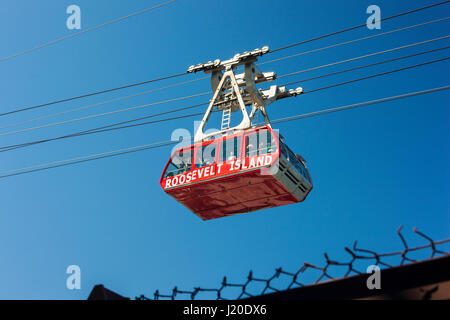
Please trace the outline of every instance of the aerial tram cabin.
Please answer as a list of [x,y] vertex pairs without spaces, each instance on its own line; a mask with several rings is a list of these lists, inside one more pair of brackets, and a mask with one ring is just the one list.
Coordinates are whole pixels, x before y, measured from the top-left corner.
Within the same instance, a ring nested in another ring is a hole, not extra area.
[[[176,149],[164,169],[160,183],[165,192],[201,218],[206,220],[301,202],[306,198],[313,186],[310,174],[302,157],[296,154],[288,147],[279,133],[272,129],[264,108],[268,104],[279,99],[300,94],[301,88],[288,91],[283,87],[272,86],[269,90],[257,90],[255,84],[275,79],[275,73],[261,73],[255,66],[256,57],[268,52],[268,47],[237,55],[232,59],[222,62],[216,61],[190,67],[188,72],[204,71],[212,74],[212,84],[214,96],[195,135],[194,144]],[[211,113],[216,110],[223,111],[221,129],[207,135],[203,131]],[[231,112],[242,111],[243,119],[239,125],[230,128]],[[252,124],[257,111],[263,113],[266,124],[258,126]],[[239,65],[245,65],[245,72],[241,75],[234,75],[234,68]],[[249,115],[247,105],[253,107]]]

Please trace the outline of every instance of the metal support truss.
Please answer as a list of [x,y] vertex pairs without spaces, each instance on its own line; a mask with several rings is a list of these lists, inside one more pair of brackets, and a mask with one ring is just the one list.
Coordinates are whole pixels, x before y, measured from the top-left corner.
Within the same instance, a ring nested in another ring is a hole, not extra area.
[[[233,58],[223,61],[217,60],[189,67],[187,73],[193,73],[201,71],[207,73],[211,73],[211,85],[214,95],[195,134],[194,141],[198,143],[214,136],[223,135],[251,128],[254,124],[255,115],[259,111],[263,116],[266,124],[270,125],[270,123],[265,107],[279,99],[298,95],[302,93],[302,88],[288,90],[284,87],[279,87],[273,84],[269,89],[263,90],[257,88],[257,84],[272,81],[276,79],[276,74],[273,72],[261,72],[255,63],[258,57],[270,51],[268,47],[261,48],[240,54],[236,54]],[[221,129],[213,133],[205,134],[204,129],[213,111],[223,111]],[[243,117],[240,123],[230,128],[231,120],[231,114],[240,110]],[[236,67],[244,65],[244,73],[240,74],[236,74]],[[250,114],[246,108],[251,105]]]

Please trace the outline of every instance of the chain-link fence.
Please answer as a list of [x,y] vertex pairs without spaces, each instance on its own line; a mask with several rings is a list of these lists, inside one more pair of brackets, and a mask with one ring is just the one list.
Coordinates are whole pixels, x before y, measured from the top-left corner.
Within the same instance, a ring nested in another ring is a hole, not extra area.
[[[442,240],[436,241],[414,228],[413,232],[426,242],[426,244],[414,247],[410,247],[402,233],[402,227],[398,227],[397,233],[403,246],[402,250],[386,253],[378,253],[372,250],[364,249],[359,247],[356,240],[352,248],[345,247],[345,251],[350,255],[350,259],[345,262],[333,260],[326,253],[324,254],[325,262],[323,266],[318,266],[306,262],[295,272],[290,272],[281,268],[276,269],[272,276],[265,278],[258,278],[254,276],[252,271],[250,271],[245,282],[240,284],[236,283],[230,283],[225,276],[219,288],[208,288],[196,287],[191,290],[181,290],[175,287],[170,294],[161,294],[157,289],[152,298],[156,300],[163,299],[201,299],[201,293],[207,293],[217,300],[240,299],[264,295],[268,293],[277,292],[319,283],[326,280],[332,280],[362,274],[367,272],[361,270],[361,266],[357,266],[358,262],[367,261],[382,268],[391,268],[397,266],[419,261],[412,258],[413,252],[425,253],[429,249],[429,256],[420,260],[430,259],[440,256],[446,256],[450,254],[449,252],[441,248],[445,244],[450,242],[450,238]],[[302,277],[307,270],[314,270],[319,273],[318,277],[312,281],[303,280]],[[329,269],[332,267],[343,268],[345,273],[341,277],[333,276]],[[238,295],[226,297],[223,291],[228,288],[237,289]],[[284,276],[287,283],[283,288],[277,287],[274,283],[276,279],[279,279]],[[257,292],[251,292],[249,289],[250,285],[258,283],[263,287]],[[400,259],[399,263],[395,264],[386,262],[392,257],[396,257]],[[138,300],[152,300],[144,295],[135,298]]]

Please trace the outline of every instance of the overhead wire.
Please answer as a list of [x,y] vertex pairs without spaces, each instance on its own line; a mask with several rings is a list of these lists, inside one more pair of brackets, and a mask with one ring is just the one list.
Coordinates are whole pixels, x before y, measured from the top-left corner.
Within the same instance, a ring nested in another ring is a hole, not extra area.
[[285,60],[300,56],[325,50],[353,43],[386,35],[391,34],[402,31],[435,23],[442,22],[450,19],[450,17],[445,17],[434,20],[418,24],[397,29],[377,34],[360,38],[331,45],[302,52],[283,57],[278,58],[258,63],[259,66],[271,63]]
[[[335,87],[343,85],[360,81],[390,74],[410,69],[430,64],[438,62],[446,61],[446,60],[450,59],[450,55],[449,57],[447,57],[426,62],[401,68],[380,73],[363,77],[330,85],[323,87],[305,91],[302,93],[305,94],[315,92]],[[296,81],[283,85],[286,86],[302,82],[300,81]]]
[[48,46],[55,44],[70,38],[76,37],[91,31],[99,29],[104,27],[124,20],[133,17],[153,10],[177,1],[178,0],[170,0],[142,10],[138,11],[116,19],[107,22],[90,28],[84,30],[76,33],[71,34],[43,44],[37,46],[0,59],[0,63],[1,63],[19,56],[25,55],[26,54]]
[[204,92],[202,93],[194,94],[192,95],[155,102],[126,108],[116,110],[87,116],[57,122],[43,125],[35,127],[18,130],[4,133],[0,133],[0,136],[6,136],[14,134],[28,132],[34,130],[56,126],[75,122],[97,118],[101,117],[120,113],[128,111],[136,110],[152,106],[164,104],[172,102],[184,100],[197,97],[208,95],[211,93],[209,92]]
[[[146,104],[137,106],[124,108],[108,112],[100,113],[68,120],[51,123],[34,127],[0,133],[0,137],[42,129],[61,125],[96,118],[134,110],[167,103],[182,100],[208,95],[209,91],[208,92],[200,93],[183,97]],[[450,35],[448,35],[427,40],[406,45],[376,52],[364,55],[343,60],[341,60],[326,64],[301,70],[283,75],[277,76],[278,79],[303,73],[328,67],[363,59],[408,48],[450,38]],[[299,81],[287,84],[287,85],[299,83]],[[206,78],[206,77],[194,80],[195,81]],[[80,108],[86,108],[85,106]]]
[[324,68],[341,64],[350,62],[367,58],[391,52],[397,51],[399,50],[416,46],[433,42],[450,38],[450,35],[446,35],[428,40],[418,42],[398,47],[380,51],[360,56],[343,60],[341,60],[334,62],[318,66],[301,70],[278,76],[277,77],[278,79],[307,72]]
[[41,116],[36,118],[30,119],[23,121],[10,124],[0,127],[0,130],[3,129],[14,127],[34,122],[41,120],[47,119],[70,113],[84,110],[110,103],[115,102],[121,101],[135,97],[172,88],[179,86],[196,82],[207,79],[210,77],[203,77],[187,81],[181,82],[166,86],[152,89],[130,95],[120,97],[112,99],[106,100],[96,103],[67,110],[47,115]]
[[[20,112],[34,109],[74,100],[79,99],[123,89],[145,84],[181,76],[189,74],[185,72],[177,74],[173,75],[127,85],[110,89],[102,90],[73,97],[54,101],[32,106],[13,110],[4,113],[0,113],[0,116],[3,116]],[[279,51],[317,40],[348,31],[367,25],[366,24],[362,24],[357,26],[352,27],[313,38],[295,43],[287,46],[272,50],[268,53],[273,53]],[[450,0],[441,2],[397,14],[396,15],[380,19],[379,21],[384,21],[406,15],[431,8],[446,4],[450,2]]]
[[[175,120],[178,119],[201,115],[204,113],[197,113],[193,114],[190,114],[169,118],[135,124],[130,124],[122,126],[116,126],[124,122],[101,127],[52,138],[45,139],[18,144],[0,147],[0,153],[47,142],[69,138],[93,134],[97,133],[113,131],[128,128],[151,124]],[[359,78],[337,83],[330,85],[302,92],[303,94],[307,94],[344,85],[390,74],[423,66],[448,60],[450,57],[444,57],[446,58],[437,59],[392,70]],[[161,114],[157,114],[126,121],[124,123],[129,123],[156,116]],[[207,102],[200,104],[182,108],[184,110],[208,104]],[[302,81],[297,81],[285,85],[291,85]],[[166,113],[179,111],[179,109],[165,112]]]
[[[326,89],[329,88],[345,84],[363,80],[366,79],[391,73],[399,71],[408,69],[414,67],[421,66],[427,64],[445,60],[449,59],[447,58],[443,58],[445,59],[441,59],[421,64],[390,71],[383,73],[366,77],[352,80],[341,83],[336,84],[329,86],[308,91],[304,93],[308,93]],[[408,29],[419,26],[437,22],[446,20],[449,18],[447,17],[448,18],[443,18],[423,23],[416,25],[403,28],[384,33],[382,34],[387,34],[399,31]],[[381,62],[360,67],[353,68],[346,70],[349,71],[359,69],[370,66],[388,62],[398,60],[403,58],[402,56],[401,58],[397,58],[388,60]],[[358,39],[335,45],[317,49],[322,50],[325,48],[330,48],[335,47],[335,46],[344,44],[354,42],[373,37],[374,36],[369,36],[371,37],[366,37]],[[445,36],[447,37],[443,37],[426,41],[424,42],[413,44],[414,45],[425,43],[442,39],[449,37],[450,36]],[[402,47],[388,50],[379,53],[375,53],[378,54],[388,52],[402,48],[412,46],[410,45]],[[310,70],[302,70],[302,71],[289,74],[281,76],[280,77],[288,76],[299,73],[308,71]],[[347,71],[343,70],[345,71],[339,71],[339,72],[326,75],[320,76],[319,77],[323,77],[340,73]],[[107,129],[105,130],[109,130],[108,126],[109,127],[115,126],[115,124],[111,125],[105,126],[101,130]],[[351,59],[350,61],[353,61],[353,59],[359,59],[363,57],[371,56],[372,55],[368,55],[364,56]],[[134,119],[122,122],[120,123],[126,123],[135,121]],[[155,116],[156,115],[152,115],[150,116],[138,118],[141,119],[151,117]],[[90,130],[88,130],[84,132],[95,133],[97,132]],[[425,52],[426,53],[436,51],[442,49],[435,49],[437,50],[433,50]],[[162,113],[163,114],[171,112],[175,112],[174,111],[171,111]],[[408,57],[418,55],[418,54],[413,54],[415,55],[406,56]],[[292,82],[291,84],[300,82],[302,81]],[[131,95],[134,96],[139,95],[145,93],[139,93],[141,94]],[[339,62],[341,63],[348,62],[346,59],[344,62]],[[180,108],[183,109],[189,108],[191,107],[187,107],[185,108]],[[162,119],[162,121],[166,121],[168,120]],[[175,119],[180,118],[180,117],[175,117]],[[78,121],[78,118],[73,120]],[[162,79],[166,79],[169,77],[166,77]],[[310,79],[306,79],[307,82]],[[115,111],[111,112],[115,114]],[[159,120],[155,122],[159,122],[161,120]],[[381,34],[380,34],[376,36],[383,35]],[[200,80],[201,79],[197,79],[196,81]],[[110,89],[106,91],[113,90],[111,89]],[[177,109],[176,111],[180,110],[181,109]],[[186,115],[189,116],[194,116],[192,115]],[[129,126],[123,126],[126,127],[131,127]],[[323,67],[325,66],[319,66],[321,67],[319,68]],[[419,54],[423,54],[424,53],[419,53]],[[198,95],[203,95],[204,94],[200,94]],[[205,104],[200,104],[200,105],[204,105]],[[137,106],[140,107],[144,107],[142,106]],[[181,117],[185,117],[186,116],[181,116]],[[139,125],[143,125],[141,124],[136,124]],[[288,58],[290,57],[286,57],[284,58]],[[268,62],[272,62],[274,61],[270,61]],[[56,102],[54,103],[58,103],[60,102]],[[68,136],[72,136],[74,135],[70,135]],[[58,137],[58,139],[60,138],[62,137]],[[316,51],[311,51],[314,52]],[[300,53],[303,54],[305,53]],[[295,55],[296,56],[299,54]],[[330,65],[325,65],[328,66]],[[310,78],[313,79],[315,78]],[[154,79],[157,80],[159,79]],[[306,80],[301,80],[304,81]],[[120,87],[123,88],[125,87]],[[148,105],[143,105],[146,106]],[[194,107],[196,106],[191,106]],[[110,113],[105,113],[108,114]],[[197,115],[199,114],[194,114]]]
[[38,165],[32,166],[25,168],[6,171],[6,175],[2,175],[0,178],[4,178],[22,174],[35,172],[59,167],[81,163],[120,155],[156,148],[171,145],[178,143],[177,141],[168,140],[134,147],[126,148],[108,152],[101,153],[80,157]]
[[52,138],[50,138],[24,143],[13,145],[0,147],[0,153],[34,145],[58,140],[81,136],[122,129],[157,123],[175,120],[190,117],[202,115],[204,113],[197,113],[167,118],[150,121],[145,122],[132,125],[123,125],[125,124],[151,118],[165,114],[177,112],[182,110],[186,110],[206,105],[209,103],[202,103],[199,104],[172,110],[161,113],[146,116],[116,123],[86,130]]
[[93,92],[74,97],[63,99],[42,104],[23,108],[17,109],[2,113],[0,113],[0,116],[3,116],[21,112],[31,110],[48,106],[60,103],[67,102],[82,98],[90,97],[96,95],[115,91],[123,89],[142,85],[150,83],[169,79],[182,76],[187,74],[186,72],[169,76],[166,76],[154,79],[122,86],[120,87]]
[[[445,50],[450,48],[450,46],[446,46],[444,47],[438,48],[417,53],[399,57],[385,60],[373,63],[346,69],[326,74],[308,78],[302,79],[294,82],[297,83],[304,83],[310,81],[319,79],[352,71],[358,70],[374,66],[392,62],[401,60],[434,52]],[[285,85],[290,85],[290,83],[289,83]]]
[[[335,35],[343,33],[363,27],[365,27],[368,25],[365,23],[363,24],[357,25],[326,34],[305,40],[288,45],[272,50],[268,53],[273,53],[290,48],[303,44],[329,37]],[[386,21],[392,19],[407,15],[413,13],[428,9],[446,4],[450,2],[450,0],[437,3],[414,9],[384,18],[374,21],[377,22]]]
[[[80,107],[43,116],[20,122],[18,122],[1,127],[0,130],[25,124],[66,114],[73,112],[79,111],[109,103],[120,101],[134,97],[182,85],[196,82],[210,78],[208,77],[202,77],[199,78],[174,84],[160,88],[153,89],[119,98],[111,99]],[[386,32],[379,34],[353,40],[332,45],[288,56],[259,63],[258,65],[262,65],[273,62],[289,59],[297,56],[315,52],[359,41],[388,34],[430,24],[444,21],[450,19],[450,17],[446,17],[402,28]],[[363,57],[358,57],[356,59],[365,58]],[[433,39],[430,41],[437,41]],[[423,43],[418,43],[418,45]],[[400,50],[396,48],[395,50]],[[410,46],[416,45],[414,44]]]
[[296,120],[317,116],[351,109],[372,105],[380,103],[387,102],[420,95],[442,91],[450,89],[450,85],[420,91],[412,92],[400,95],[384,98],[353,104],[343,106],[339,107],[326,109],[309,113],[281,118],[271,121],[271,123],[281,123]]
[[[181,142],[179,141],[166,140],[155,143],[122,149],[80,157],[36,165],[23,168],[0,172],[0,179],[8,177],[30,173],[38,171],[46,170],[58,167],[71,165],[105,158],[113,157],[124,154],[162,147],[167,145],[171,145]],[[335,108],[329,108],[315,112],[282,118],[272,121],[272,123],[279,123],[297,120],[305,118],[317,116],[361,107],[383,103],[421,95],[433,93],[450,89],[450,85],[440,87],[419,91],[411,92],[404,94],[373,100],[343,106]]]

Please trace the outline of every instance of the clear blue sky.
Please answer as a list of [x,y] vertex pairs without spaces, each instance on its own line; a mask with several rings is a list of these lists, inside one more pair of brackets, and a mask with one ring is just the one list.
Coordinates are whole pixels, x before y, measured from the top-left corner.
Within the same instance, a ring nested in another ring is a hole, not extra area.
[[[195,286],[217,287],[225,274],[233,282],[243,283],[250,268],[260,277],[268,276],[279,266],[295,272],[305,261],[322,265],[325,250],[334,258],[348,258],[343,249],[357,239],[362,246],[380,251],[396,250],[402,247],[394,232],[402,224],[413,245],[421,243],[410,233],[414,225],[438,240],[449,236],[449,92],[434,94],[282,124],[278,127],[292,149],[307,158],[315,187],[304,203],[206,222],[202,221],[164,193],[158,182],[171,151],[170,147],[0,180],[0,299],[85,299],[95,284],[100,283],[126,296],[152,295],[156,288],[168,293],[176,285],[185,290]],[[0,112],[185,71],[189,65],[218,58],[227,59],[236,53],[266,45],[275,48],[365,22],[367,5],[378,4],[384,17],[428,4],[429,1],[335,1],[243,1],[179,0],[174,4],[80,36],[0,64]],[[66,28],[66,6],[73,4],[81,6],[83,30],[158,3],[154,1],[61,0],[17,1],[7,0],[0,7],[0,58],[75,32]],[[272,119],[413,91],[448,85],[449,62],[436,64],[278,102],[267,108]],[[0,171],[169,139],[175,128],[193,129],[193,118],[55,142],[0,154]],[[448,34],[449,22],[444,22],[263,66],[263,70],[282,74]],[[205,97],[0,138],[1,145],[13,144],[72,132],[202,102]],[[382,30],[360,29],[273,54],[270,59],[447,16],[450,12],[450,6],[446,5],[382,23]],[[210,89],[208,80],[55,118],[61,120],[203,92]],[[0,126],[202,76],[194,75],[0,118]],[[448,50],[305,83],[305,90],[446,56]],[[448,45],[448,39],[290,78],[290,81]],[[80,265],[82,273],[82,289],[70,291],[66,287],[66,267],[72,264]]]

